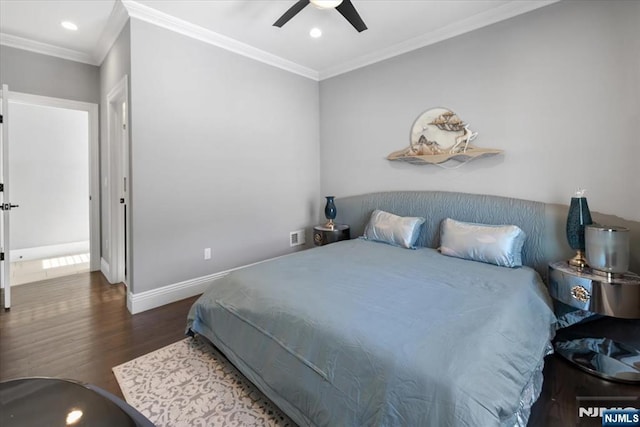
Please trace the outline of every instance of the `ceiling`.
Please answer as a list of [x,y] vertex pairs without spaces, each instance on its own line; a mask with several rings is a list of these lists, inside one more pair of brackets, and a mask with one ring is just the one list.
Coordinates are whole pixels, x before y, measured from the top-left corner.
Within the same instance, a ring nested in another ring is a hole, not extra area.
[[[439,41],[548,5],[556,0],[352,0],[353,4],[369,29],[359,34],[336,10],[320,10],[310,4],[281,28],[272,25],[296,0],[265,1],[261,0],[90,0],[0,0],[0,43],[7,45],[99,65],[129,16],[169,28],[210,43],[224,47],[317,80],[329,77]],[[72,32],[61,28],[60,21],[70,20],[78,25],[78,31]],[[321,28],[323,36],[315,39],[308,35],[312,27]]]

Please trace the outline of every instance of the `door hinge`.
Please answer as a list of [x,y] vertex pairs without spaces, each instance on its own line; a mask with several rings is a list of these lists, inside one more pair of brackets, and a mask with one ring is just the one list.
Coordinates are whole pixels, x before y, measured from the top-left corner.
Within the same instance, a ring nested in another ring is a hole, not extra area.
[[3,251],[1,254],[0,252],[0,261],[4,261],[5,257],[5,255]]
[[2,183],[0,183],[0,192],[3,192],[4,190],[4,184]]
[[3,122],[3,116],[4,115],[0,114],[0,124],[4,123]]

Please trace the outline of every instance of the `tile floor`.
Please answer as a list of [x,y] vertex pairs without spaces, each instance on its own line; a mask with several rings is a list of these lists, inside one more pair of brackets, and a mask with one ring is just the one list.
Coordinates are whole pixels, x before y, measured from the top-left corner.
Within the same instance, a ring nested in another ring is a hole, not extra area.
[[89,262],[90,258],[89,253],[85,253],[51,258],[25,261],[17,261],[11,263],[11,286],[23,284],[53,278],[80,273],[89,272],[90,268]]

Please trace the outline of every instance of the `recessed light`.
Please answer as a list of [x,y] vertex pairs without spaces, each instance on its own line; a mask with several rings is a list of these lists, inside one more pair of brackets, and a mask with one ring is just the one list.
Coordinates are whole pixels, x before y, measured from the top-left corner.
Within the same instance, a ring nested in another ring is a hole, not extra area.
[[322,36],[322,31],[318,28],[312,28],[309,33],[311,37],[316,38],[318,38]]
[[77,25],[72,22],[68,21],[65,21],[61,22],[62,27],[68,30],[75,31],[79,30],[78,29]]

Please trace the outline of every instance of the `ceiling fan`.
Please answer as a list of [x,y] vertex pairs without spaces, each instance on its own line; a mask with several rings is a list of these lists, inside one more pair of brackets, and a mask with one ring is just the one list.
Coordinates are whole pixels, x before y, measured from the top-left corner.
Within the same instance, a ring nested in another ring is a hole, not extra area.
[[335,9],[344,16],[359,33],[367,29],[367,27],[361,18],[350,0],[299,0],[276,21],[273,25],[279,27],[281,27],[297,14],[310,3],[321,9]]

